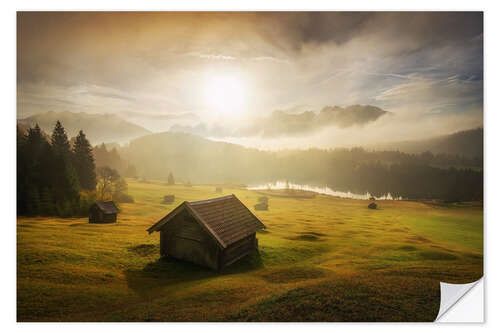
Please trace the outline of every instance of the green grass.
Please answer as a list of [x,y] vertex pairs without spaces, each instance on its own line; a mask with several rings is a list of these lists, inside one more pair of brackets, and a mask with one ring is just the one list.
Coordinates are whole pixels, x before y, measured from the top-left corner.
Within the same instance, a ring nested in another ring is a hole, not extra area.
[[[205,199],[233,193],[252,210],[261,194],[235,186],[223,185],[223,193],[215,193],[215,185],[185,187],[181,185],[167,186],[157,183],[147,184],[129,180],[129,192],[137,202],[122,205],[117,224],[89,224],[87,219],[37,218],[17,218],[17,312],[19,321],[351,321],[433,321],[439,309],[439,282],[466,283],[481,278],[483,269],[483,207],[474,204],[441,206],[415,202],[378,202],[379,210],[367,210],[367,202],[319,195],[312,199],[269,197],[269,211],[253,211],[269,227],[258,234],[261,255],[247,258],[218,273],[184,262],[159,257],[159,233],[149,235],[145,230],[182,202]],[[175,193],[175,203],[167,205],[161,204],[162,196]]]

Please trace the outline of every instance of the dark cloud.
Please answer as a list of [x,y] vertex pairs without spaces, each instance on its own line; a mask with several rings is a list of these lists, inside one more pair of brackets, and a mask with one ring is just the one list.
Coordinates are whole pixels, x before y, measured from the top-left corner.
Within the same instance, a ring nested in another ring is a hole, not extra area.
[[260,24],[256,27],[263,38],[287,50],[299,51],[311,46],[332,43],[339,45],[346,43],[356,38],[377,38],[395,42],[407,40],[412,42],[412,47],[397,51],[410,52],[426,47],[459,42],[483,34],[483,12],[477,12],[291,12],[283,12],[281,13],[263,13],[257,17]]
[[[230,49],[231,55],[240,56],[254,50],[261,51],[264,46],[259,44],[257,38],[283,51],[291,53],[330,43],[341,45],[358,38],[376,39],[402,44],[402,48],[395,48],[393,52],[411,52],[423,48],[464,41],[483,33],[483,12],[237,12],[233,13],[103,12],[19,12],[17,19],[18,80],[22,81],[29,80],[61,80],[66,83],[70,78],[61,78],[58,72],[66,73],[71,69],[74,74],[89,80],[108,74],[120,79],[131,73],[121,66],[123,60],[146,55],[156,55],[155,62],[164,61],[168,54],[205,50]],[[241,40],[249,41],[246,46]],[[102,73],[92,72],[101,69]]]
[[275,111],[268,117],[262,119],[254,124],[249,128],[243,130],[241,134],[246,135],[259,134],[264,137],[272,137],[302,135],[311,133],[326,127],[334,126],[340,128],[346,128],[356,126],[362,126],[375,121],[382,116],[389,113],[375,106],[367,105],[354,105],[343,108],[338,106],[333,107],[329,106],[325,107],[318,113],[311,111],[295,114],[291,114],[281,111]]
[[266,137],[299,136],[309,134],[327,127],[334,126],[340,128],[347,128],[355,126],[362,126],[375,121],[384,115],[391,113],[378,107],[369,105],[354,105],[343,108],[338,106],[333,107],[329,106],[325,107],[318,113],[311,111],[307,111],[300,113],[288,113],[284,111],[275,111],[270,116],[261,118],[255,121],[249,126],[236,129],[230,129],[219,125],[209,126],[203,123],[193,126],[184,126],[176,125],[171,128],[171,131],[185,132],[210,137],[246,137],[257,136]]
[[321,110],[316,121],[320,124],[325,124],[327,125],[332,124],[341,128],[345,128],[353,126],[361,126],[374,121],[384,115],[389,114],[389,112],[375,106],[367,105],[354,105],[345,108],[337,107],[339,106],[331,107],[326,107]]

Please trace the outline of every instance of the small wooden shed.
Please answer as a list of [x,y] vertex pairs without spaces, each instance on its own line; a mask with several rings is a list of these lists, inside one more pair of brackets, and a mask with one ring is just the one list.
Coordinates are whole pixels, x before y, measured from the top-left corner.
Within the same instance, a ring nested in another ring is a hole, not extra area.
[[174,202],[175,200],[175,195],[167,195],[163,197],[163,199],[162,204],[169,204]]
[[91,207],[89,213],[89,223],[112,223],[116,222],[117,214],[119,211],[113,201],[96,201]]
[[258,250],[258,241],[256,237],[256,231],[266,226],[234,195],[231,195],[207,200],[192,202],[185,201],[163,218],[147,230],[150,234],[155,231],[160,232],[160,255],[173,257],[178,259],[192,262],[215,270],[219,270]]

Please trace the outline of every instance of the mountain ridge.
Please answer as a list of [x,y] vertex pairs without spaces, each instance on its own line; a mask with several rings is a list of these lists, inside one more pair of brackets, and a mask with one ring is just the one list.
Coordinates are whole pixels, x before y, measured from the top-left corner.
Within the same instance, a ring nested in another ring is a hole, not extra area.
[[32,127],[37,123],[44,132],[51,133],[57,120],[60,121],[66,130],[69,137],[73,137],[77,135],[79,130],[83,130],[90,142],[95,145],[104,142],[126,142],[138,137],[153,134],[147,129],[113,114],[104,114],[79,112],[79,113],[67,111],[59,112],[50,111],[38,114],[24,118],[18,119],[17,122],[21,127],[26,128]]
[[478,127],[476,128],[459,131],[449,134],[432,137],[424,139],[414,140],[397,141],[384,143],[373,144],[365,146],[366,148],[378,150],[397,150],[408,153],[421,153],[427,151],[436,154],[444,153],[454,155],[460,155],[472,158],[483,158],[483,127]]

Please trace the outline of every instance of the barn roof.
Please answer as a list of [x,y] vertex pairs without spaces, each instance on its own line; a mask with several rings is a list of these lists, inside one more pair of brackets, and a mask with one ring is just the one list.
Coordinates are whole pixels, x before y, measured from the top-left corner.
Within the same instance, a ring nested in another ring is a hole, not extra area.
[[107,214],[111,214],[118,213],[119,211],[113,201],[96,201],[95,203],[98,207],[100,209],[105,213]]
[[185,209],[212,235],[223,248],[254,233],[265,226],[234,194],[231,195],[207,200],[191,202],[186,201],[172,211],[166,216],[147,230],[150,233],[161,230],[164,225],[176,215]]

